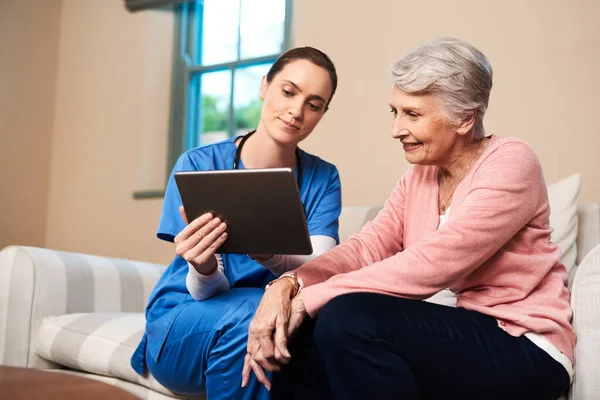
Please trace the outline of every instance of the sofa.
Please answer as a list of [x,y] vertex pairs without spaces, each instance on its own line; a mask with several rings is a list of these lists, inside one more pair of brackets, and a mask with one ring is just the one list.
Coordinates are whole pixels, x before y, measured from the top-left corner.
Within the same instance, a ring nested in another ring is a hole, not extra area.
[[[0,365],[45,369],[88,377],[120,387],[131,392],[141,399],[165,399],[182,398],[162,386],[150,376],[140,376],[130,367],[129,360],[142,335],[145,323],[143,312],[148,298],[165,266],[144,262],[57,251],[48,249],[20,246],[9,246],[0,251]],[[554,229],[552,240],[561,247],[562,259],[569,271],[569,285],[572,291],[573,322],[578,338],[575,354],[575,377],[568,398],[574,400],[590,400],[600,398],[600,313],[597,309],[600,304],[600,203],[578,204],[579,176],[574,175],[548,187],[552,210],[551,223]],[[381,207],[345,207],[340,218],[340,240],[345,240],[376,215]]]

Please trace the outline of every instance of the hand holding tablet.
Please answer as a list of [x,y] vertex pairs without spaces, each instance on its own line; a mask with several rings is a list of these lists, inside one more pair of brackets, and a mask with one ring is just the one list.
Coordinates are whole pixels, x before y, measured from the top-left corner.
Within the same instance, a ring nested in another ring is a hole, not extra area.
[[180,206],[179,211],[183,219],[188,225],[173,239],[176,246],[176,254],[184,259],[188,262],[200,273],[204,275],[210,275],[215,272],[218,266],[217,260],[215,257],[216,250],[223,244],[227,237],[227,233],[225,231],[227,227],[219,218],[215,218],[209,213],[204,214],[189,222],[185,213],[184,207]]

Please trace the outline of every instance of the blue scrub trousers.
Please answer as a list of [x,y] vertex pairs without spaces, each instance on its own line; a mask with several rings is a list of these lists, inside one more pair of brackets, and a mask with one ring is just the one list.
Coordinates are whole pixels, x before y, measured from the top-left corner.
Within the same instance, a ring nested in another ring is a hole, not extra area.
[[183,305],[184,309],[177,316],[167,337],[157,363],[150,355],[146,354],[146,360],[149,371],[162,385],[175,392],[188,395],[199,395],[206,393],[208,400],[223,399],[248,399],[257,400],[270,398],[269,393],[253,374],[247,387],[241,388],[242,372],[247,343],[248,328],[265,290],[257,288],[234,288],[202,301],[196,301]]

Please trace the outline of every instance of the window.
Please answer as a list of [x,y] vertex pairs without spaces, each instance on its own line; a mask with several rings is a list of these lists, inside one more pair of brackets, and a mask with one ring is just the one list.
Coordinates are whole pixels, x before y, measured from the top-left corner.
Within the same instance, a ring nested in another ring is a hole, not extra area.
[[175,6],[176,14],[176,43],[174,59],[169,162],[167,168],[171,169],[181,153],[196,146],[220,141],[256,128],[261,110],[259,95],[260,81],[277,57],[288,47],[290,24],[291,0],[196,0]]

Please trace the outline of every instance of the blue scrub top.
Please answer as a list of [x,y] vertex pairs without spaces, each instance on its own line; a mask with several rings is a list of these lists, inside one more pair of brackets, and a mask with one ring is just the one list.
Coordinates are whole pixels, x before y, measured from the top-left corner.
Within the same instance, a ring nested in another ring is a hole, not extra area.
[[[146,311],[146,331],[139,346],[132,356],[132,367],[140,374],[144,374],[146,347],[154,360],[158,361],[163,344],[176,317],[186,303],[194,301],[186,287],[186,279],[188,268],[186,261],[177,255],[159,280],[152,293]],[[300,196],[305,208],[308,229],[310,236],[321,235],[332,237],[338,242],[338,220],[341,210],[341,186],[338,172],[335,166],[301,150],[302,180],[300,190]],[[178,211],[182,202],[174,178],[175,171],[221,170],[232,169],[236,150],[235,137],[222,142],[192,149],[181,155],[172,172],[167,185],[160,222],[157,232],[159,238],[173,243],[174,237],[186,226]],[[263,287],[275,277],[270,271],[251,259],[247,255],[233,254],[223,254],[224,271],[231,287]],[[239,167],[244,168],[240,159]]]

